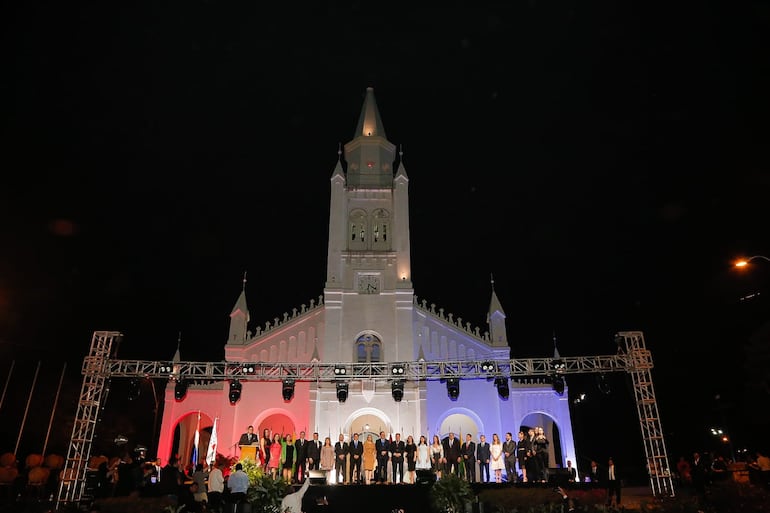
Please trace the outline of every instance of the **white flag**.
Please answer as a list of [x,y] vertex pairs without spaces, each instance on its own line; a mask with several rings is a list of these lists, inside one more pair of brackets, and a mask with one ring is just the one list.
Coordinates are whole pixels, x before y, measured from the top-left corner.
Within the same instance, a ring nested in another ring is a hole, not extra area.
[[209,443],[206,458],[206,462],[210,465],[213,463],[216,457],[217,443],[217,426],[218,418],[219,417],[215,418]]
[[197,467],[199,452],[200,430],[200,410],[198,413],[196,429],[194,437],[193,451],[192,454],[192,464]]

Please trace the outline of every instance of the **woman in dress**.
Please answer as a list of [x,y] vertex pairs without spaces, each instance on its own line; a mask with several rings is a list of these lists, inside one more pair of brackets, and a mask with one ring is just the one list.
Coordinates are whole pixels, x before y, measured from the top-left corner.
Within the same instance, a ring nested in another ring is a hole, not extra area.
[[270,471],[269,469],[270,449],[271,441],[270,430],[267,428],[265,428],[259,444],[260,456],[262,463],[263,472],[268,475]]
[[270,457],[268,462],[268,466],[270,474],[274,479],[278,479],[280,463],[281,463],[282,446],[281,437],[278,433],[275,433],[272,441],[269,446],[269,451]]
[[365,478],[365,484],[371,484],[376,463],[376,446],[370,433],[363,444],[363,463]]
[[433,437],[433,441],[430,447],[431,456],[431,460],[433,468],[436,473],[437,479],[440,479],[442,474],[442,470],[446,461],[444,457],[443,445],[442,445],[439,437],[436,433]]
[[284,440],[281,457],[282,465],[282,477],[287,483],[291,483],[294,470],[295,458],[295,450],[292,434],[287,434]]
[[490,454],[491,458],[490,463],[490,468],[494,471],[495,479],[495,483],[502,483],[502,470],[505,468],[502,444],[497,433],[493,433],[492,442],[490,445]]
[[320,453],[320,469],[326,473],[327,483],[329,483],[329,477],[331,474],[331,472],[334,468],[335,460],[334,447],[332,446],[330,437],[326,437]]
[[427,438],[422,434],[417,445],[416,460],[415,468],[418,470],[430,470],[431,466],[430,449],[427,443]]
[[539,482],[546,482],[548,478],[547,474],[548,464],[548,450],[549,442],[544,433],[544,429],[541,427],[537,427],[533,446],[537,460],[538,458],[538,465],[539,475],[535,477],[541,481]]
[[417,446],[412,435],[408,435],[404,453],[406,461],[407,469],[407,477],[406,482],[413,484],[415,483],[416,458]]

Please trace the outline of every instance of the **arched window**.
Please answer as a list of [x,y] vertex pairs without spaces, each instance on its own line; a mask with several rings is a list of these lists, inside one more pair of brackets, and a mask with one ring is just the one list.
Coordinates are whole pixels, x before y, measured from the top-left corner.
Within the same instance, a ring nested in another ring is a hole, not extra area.
[[368,231],[366,216],[366,213],[362,210],[358,209],[351,212],[349,216],[349,234],[348,238],[349,244],[349,249],[354,250],[361,250],[366,249],[367,245]]
[[357,363],[367,363],[380,362],[382,353],[381,348],[381,342],[377,336],[370,333],[366,333],[358,337],[356,341],[356,359]]
[[373,213],[371,219],[371,248],[375,250],[389,250],[391,246],[390,219],[389,212],[383,209],[376,209]]

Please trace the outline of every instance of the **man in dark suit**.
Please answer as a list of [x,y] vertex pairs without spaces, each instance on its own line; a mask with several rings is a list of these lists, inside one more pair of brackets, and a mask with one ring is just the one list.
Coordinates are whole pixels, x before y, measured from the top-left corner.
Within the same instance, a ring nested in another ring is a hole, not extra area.
[[344,483],[346,479],[347,469],[347,456],[349,451],[348,447],[348,443],[344,441],[344,435],[340,433],[339,438],[334,447],[335,459],[335,466],[336,482],[340,484]]
[[567,460],[567,464],[566,469],[568,476],[568,481],[571,482],[576,482],[577,480],[577,473],[576,469],[572,466],[572,464],[571,460]]
[[513,440],[511,431],[505,434],[505,439],[502,445],[504,463],[506,474],[506,479],[508,483],[514,483],[518,481],[518,476],[516,472],[516,457],[517,459],[516,442]]
[[308,442],[305,438],[306,434],[305,431],[301,431],[299,436],[295,443],[296,464],[293,478],[296,483],[303,482],[307,478],[305,468],[307,456],[307,450]]
[[601,479],[598,463],[595,461],[591,461],[591,464],[588,475],[591,483],[600,483]]
[[606,505],[611,506],[614,498],[615,503],[615,507],[620,507],[621,499],[621,482],[616,470],[615,465],[611,456],[608,461],[607,479],[606,483],[607,495]]
[[307,444],[306,451],[306,458],[308,471],[311,470],[318,470],[320,461],[321,442],[319,439],[318,433],[314,431],[313,435],[313,439]]
[[401,437],[400,433],[396,433],[395,440],[391,443],[390,447],[392,471],[392,482],[395,484],[403,484],[404,462],[404,458],[405,444]]
[[258,437],[254,433],[254,429],[251,425],[247,427],[247,432],[243,433],[240,437],[238,444],[241,445],[250,445],[258,442]]
[[377,465],[375,479],[378,483],[387,483],[387,466],[390,456],[390,442],[385,437],[385,432],[381,430],[380,436],[375,443],[376,456],[377,460]]
[[479,463],[480,475],[480,482],[489,482],[490,477],[489,472],[489,464],[491,457],[489,444],[486,440],[485,435],[480,435],[480,440],[477,446],[477,454],[476,456]]
[[363,443],[359,441],[359,433],[353,433],[353,440],[349,443],[350,465],[350,482],[361,484],[361,467],[363,451]]
[[460,441],[455,436],[453,432],[449,432],[448,436],[443,439],[442,443],[444,450],[444,454],[446,462],[446,470],[455,474],[458,474],[459,470],[459,464],[462,460]]
[[472,483],[476,481],[476,474],[475,470],[476,462],[476,444],[472,440],[472,436],[469,432],[466,436],[466,440],[461,447],[461,452],[465,469],[465,476],[467,481]]

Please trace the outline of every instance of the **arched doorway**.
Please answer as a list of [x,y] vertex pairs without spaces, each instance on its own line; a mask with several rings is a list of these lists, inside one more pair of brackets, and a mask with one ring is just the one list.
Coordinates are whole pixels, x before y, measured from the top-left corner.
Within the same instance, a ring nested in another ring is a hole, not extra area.
[[[172,448],[172,454],[177,456],[182,463],[182,467],[194,466],[205,459],[213,427],[213,419],[207,415],[201,412],[191,412],[180,418],[174,428],[174,434]],[[195,441],[195,435],[196,429],[199,434],[197,448],[197,461],[193,461],[193,456]],[[200,421],[197,419],[200,414]]]
[[295,427],[294,423],[287,415],[280,413],[275,413],[263,419],[260,423],[256,432],[260,434],[260,438],[267,428],[271,439],[276,433],[280,434],[282,438],[287,434],[291,434],[293,439],[297,438],[299,434],[299,430]]
[[[545,435],[549,442],[548,449],[548,455],[549,467],[564,467],[563,456],[563,449],[561,443],[561,437],[558,425],[551,416],[541,413],[529,413],[522,421],[520,428],[526,434],[530,428],[542,427]],[[573,461],[573,466],[577,463]]]
[[355,416],[351,421],[348,431],[345,435],[347,439],[351,438],[353,433],[359,433],[359,439],[365,441],[368,435],[372,436],[373,440],[379,439],[379,432],[384,431],[389,437],[391,428],[386,420],[373,411],[367,411]]

